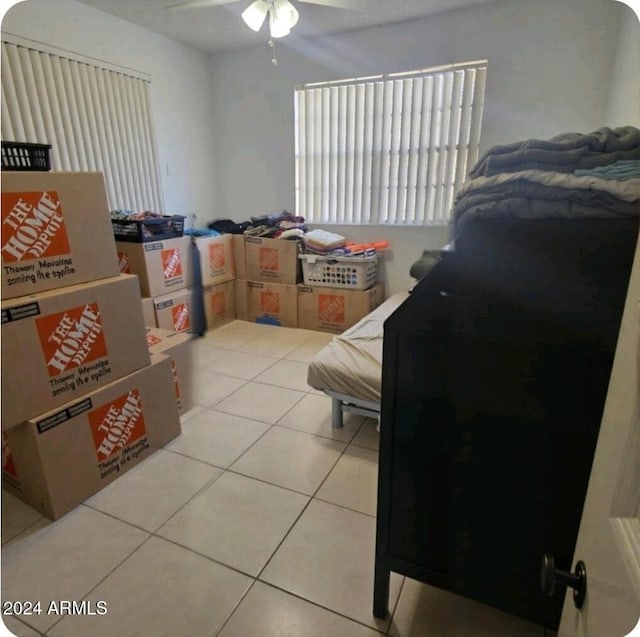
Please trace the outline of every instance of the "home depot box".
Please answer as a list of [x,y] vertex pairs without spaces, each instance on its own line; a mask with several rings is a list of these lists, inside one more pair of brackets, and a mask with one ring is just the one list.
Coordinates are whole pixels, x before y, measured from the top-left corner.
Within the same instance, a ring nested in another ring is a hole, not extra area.
[[248,321],[281,326],[298,327],[297,289],[296,285],[289,285],[247,281],[247,291]]
[[103,173],[55,172],[2,172],[2,235],[1,246],[2,274],[1,290],[3,300],[73,285],[88,281],[116,276],[119,272],[104,182]]
[[373,287],[365,291],[345,290],[330,288],[298,286],[298,309],[299,327],[304,329],[317,330],[335,333],[340,333],[352,326],[369,313],[384,301],[384,283],[380,282]]
[[142,307],[145,326],[150,327],[157,327],[157,323],[155,313],[154,301],[153,298],[142,298]]
[[240,234],[231,235],[233,239],[234,266],[235,272],[235,277],[238,279],[246,279],[246,266],[245,243],[244,235]]
[[180,414],[183,414],[193,406],[192,387],[192,370],[193,364],[192,357],[193,337],[189,334],[155,328],[147,328],[147,343],[151,354],[161,354],[169,356],[171,360],[176,400]]
[[220,284],[233,280],[235,274],[233,244],[233,240],[232,235],[228,234],[215,237],[200,237],[195,240],[200,256],[202,279],[202,283],[203,287]]
[[160,328],[180,332],[189,332],[191,329],[191,313],[193,289],[181,289],[171,293],[154,298],[154,302],[157,325]]
[[275,283],[294,284],[301,280],[300,275],[301,269],[298,257],[299,248],[297,240],[284,240],[245,236],[245,248],[246,278],[251,281],[261,281]]
[[205,288],[203,293],[204,297],[204,306],[207,325],[207,329],[214,329],[231,321],[236,318],[235,301],[235,284],[233,280],[222,284]]
[[14,299],[2,302],[1,412],[3,429],[14,426],[36,415],[57,407],[149,364],[149,356],[137,278],[129,274],[116,277]]
[[41,415],[3,433],[3,487],[52,519],[58,518],[135,466],[165,444],[180,434],[181,426],[173,389],[174,382],[169,356],[154,355],[150,366],[107,385],[57,409]]
[[192,286],[193,273],[190,249],[190,237],[185,236],[166,240],[142,243],[116,242],[117,252],[121,272],[135,274],[139,277],[141,293],[143,297],[156,297],[180,289]]
[[236,318],[240,320],[248,320],[248,289],[247,280],[243,279],[235,279],[234,283],[235,285],[235,296]]

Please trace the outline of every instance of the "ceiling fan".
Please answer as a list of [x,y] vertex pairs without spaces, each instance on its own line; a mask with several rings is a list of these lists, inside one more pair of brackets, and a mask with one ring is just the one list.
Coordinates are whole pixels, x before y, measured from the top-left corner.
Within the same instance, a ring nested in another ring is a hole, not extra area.
[[[286,36],[297,23],[299,18],[299,13],[293,4],[288,0],[254,0],[242,13],[243,20],[252,30],[259,32],[268,15],[269,19],[270,33],[271,38],[280,38]],[[295,0],[298,2],[342,9],[364,10],[367,0]],[[240,1],[242,0],[189,0],[166,8],[171,11],[179,11],[200,8],[218,7]]]

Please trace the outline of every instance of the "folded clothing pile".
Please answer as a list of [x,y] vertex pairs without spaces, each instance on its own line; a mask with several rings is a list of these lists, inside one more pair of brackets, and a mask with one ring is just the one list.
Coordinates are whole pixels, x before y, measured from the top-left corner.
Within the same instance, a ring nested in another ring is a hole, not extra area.
[[483,155],[469,173],[469,179],[457,194],[454,203],[450,226],[450,238],[454,240],[470,220],[478,216],[497,216],[504,215],[523,218],[610,218],[624,216],[638,216],[640,196],[640,130],[630,126],[613,129],[605,127],[588,134],[568,133],[556,136],[547,141],[531,139],[507,145],[493,147]]

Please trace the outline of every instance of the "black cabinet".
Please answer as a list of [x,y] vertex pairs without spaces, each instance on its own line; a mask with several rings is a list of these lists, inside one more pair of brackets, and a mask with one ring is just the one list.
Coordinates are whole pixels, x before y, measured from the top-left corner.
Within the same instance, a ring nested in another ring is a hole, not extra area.
[[382,618],[387,613],[389,571],[394,571],[490,605],[554,629],[558,627],[565,590],[559,587],[552,598],[541,595],[540,568],[543,553],[554,554],[558,568],[570,570],[605,398],[638,232],[637,220],[621,220],[483,220],[470,226],[436,267],[416,285],[408,299],[385,323],[384,337],[374,614]]

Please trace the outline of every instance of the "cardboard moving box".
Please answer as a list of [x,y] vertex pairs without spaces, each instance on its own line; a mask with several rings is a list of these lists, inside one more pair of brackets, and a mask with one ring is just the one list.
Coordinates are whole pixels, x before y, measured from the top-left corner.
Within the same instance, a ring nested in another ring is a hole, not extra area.
[[298,286],[298,309],[299,327],[304,329],[317,330],[334,333],[340,333],[352,326],[373,310],[384,301],[384,283],[380,282],[368,290],[360,291],[332,288]]
[[251,281],[258,281],[287,284],[294,284],[301,280],[301,265],[298,257],[299,249],[297,240],[283,240],[245,236],[246,278]]
[[234,281],[235,287],[235,295],[236,319],[248,321],[248,289],[247,280],[243,279],[237,279]]
[[2,240],[1,244],[2,272],[1,291],[4,300],[118,275],[119,271],[104,181],[102,173],[56,172],[18,172],[2,171]]
[[181,429],[178,411],[173,392],[173,377],[170,357],[154,355],[150,366],[103,387],[57,409],[34,418],[2,434],[3,487],[49,517],[58,518],[103,488],[180,434]]
[[240,234],[231,235],[233,239],[234,267],[236,279],[247,279],[246,270],[245,242],[244,235]]
[[158,328],[179,332],[187,332],[191,331],[191,311],[193,290],[189,289],[181,289],[169,294],[154,298],[154,304]]
[[121,272],[135,274],[139,277],[141,293],[143,297],[156,297],[180,289],[193,286],[193,272],[191,255],[190,240],[188,236],[178,238],[142,243],[116,242],[118,260]]
[[149,364],[149,354],[146,344],[144,321],[136,277],[128,275],[120,276],[2,302],[2,333],[1,385],[2,397],[1,412],[3,429],[17,425],[34,416],[59,406]]
[[273,284],[261,282],[247,281],[247,290],[248,321],[290,327],[298,327],[297,289],[296,285]]
[[200,256],[202,279],[202,283],[203,287],[220,284],[233,280],[235,275],[233,241],[233,235],[228,234],[215,237],[200,237],[195,240]]
[[171,357],[176,399],[179,411],[182,415],[193,406],[192,389],[192,372],[193,362],[192,358],[193,337],[189,334],[155,328],[147,328],[147,342],[151,354],[163,354]]
[[235,284],[233,280],[229,282],[205,288],[204,293],[204,304],[207,323],[207,328],[212,329],[228,323],[236,318],[235,303]]
[[150,327],[157,327],[157,322],[155,312],[154,302],[153,298],[142,298],[142,307],[145,326]]

